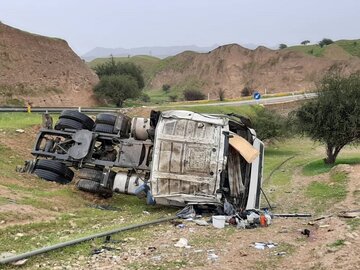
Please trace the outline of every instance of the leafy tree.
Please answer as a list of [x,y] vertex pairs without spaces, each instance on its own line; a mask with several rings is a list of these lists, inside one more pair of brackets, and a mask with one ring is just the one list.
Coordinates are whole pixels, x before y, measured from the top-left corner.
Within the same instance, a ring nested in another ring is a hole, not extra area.
[[140,100],[146,103],[150,102],[151,99],[149,95],[145,93],[142,93],[140,96]]
[[279,49],[283,49],[287,48],[287,45],[285,44],[280,44],[279,47]]
[[106,75],[102,76],[100,82],[94,87],[94,91],[97,96],[101,98],[107,99],[107,98],[114,102],[116,106],[121,107],[126,99],[138,97],[141,93],[141,89],[138,86],[137,80],[133,77],[124,73],[123,75]]
[[241,92],[241,96],[245,97],[246,96],[251,96],[253,92],[250,87],[246,85],[242,90]]
[[218,92],[219,101],[224,101],[225,99],[225,90],[223,89],[219,89]]
[[269,110],[265,108],[260,108],[256,110],[256,116],[252,117],[251,121],[256,132],[258,137],[262,140],[267,140],[274,139],[276,140],[287,136],[291,134],[291,129],[290,124],[291,122],[287,120],[287,118],[280,115],[273,111]]
[[164,84],[163,86],[162,84],[162,90],[167,93],[170,89],[172,87],[168,84]]
[[315,99],[305,104],[296,111],[299,129],[316,141],[324,143],[326,147],[326,152],[327,158],[323,160],[328,164],[334,164],[339,153],[344,146],[353,143],[358,143],[360,140],[360,73],[347,76],[342,76],[338,74],[328,74],[323,78],[318,86],[318,97]]
[[305,40],[301,42],[302,45],[306,45],[310,43],[310,41],[309,40]]
[[204,100],[206,96],[206,95],[199,90],[195,89],[188,89],[183,92],[185,100],[189,101],[198,100]]
[[116,105],[121,107],[124,101],[129,98],[136,98],[141,95],[141,91],[144,86],[144,81],[141,69],[132,63],[128,62],[116,62],[112,56],[111,59],[108,61],[95,67],[95,71],[100,79],[99,83],[94,87],[94,91],[97,96],[105,99],[109,99],[117,104]]
[[169,99],[172,103],[173,102],[177,101],[178,96],[175,94],[171,95],[169,95]]
[[94,69],[96,73],[99,76],[100,80],[103,76],[116,75],[125,75],[123,74],[129,75],[135,78],[137,82],[139,88],[141,89],[145,86],[144,79],[143,77],[141,68],[130,62],[116,62],[112,56],[109,61],[106,62],[95,67]]
[[326,38],[323,38],[319,43],[320,47],[322,47],[326,45],[330,45],[330,44],[334,43],[334,41],[330,39]]

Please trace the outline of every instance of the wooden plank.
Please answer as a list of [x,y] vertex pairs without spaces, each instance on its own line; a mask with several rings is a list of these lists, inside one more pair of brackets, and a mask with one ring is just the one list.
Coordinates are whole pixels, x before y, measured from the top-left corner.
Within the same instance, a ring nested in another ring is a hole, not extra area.
[[234,133],[231,133],[232,137],[229,138],[229,144],[249,163],[252,163],[259,155],[259,151],[255,148],[246,140],[240,136]]

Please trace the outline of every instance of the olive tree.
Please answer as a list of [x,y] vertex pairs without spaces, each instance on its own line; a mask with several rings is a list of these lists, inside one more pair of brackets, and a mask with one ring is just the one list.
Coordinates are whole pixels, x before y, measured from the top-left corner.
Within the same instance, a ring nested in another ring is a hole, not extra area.
[[135,78],[129,75],[106,75],[101,78],[98,84],[94,87],[94,91],[97,96],[101,98],[108,99],[115,103],[117,107],[122,107],[124,100],[131,98],[135,98],[141,95],[141,90],[138,86],[138,84]]
[[327,157],[323,160],[328,164],[334,164],[339,153],[344,146],[350,144],[359,142],[360,138],[360,73],[344,76],[337,74],[327,74],[320,82],[318,86],[318,97],[315,99],[305,104],[297,110],[295,114],[297,118],[299,129],[316,141],[324,143],[326,147],[326,153]]
[[116,62],[112,56],[108,61],[93,68],[100,79],[99,83],[94,87],[94,93],[99,97],[113,101],[118,106],[122,106],[125,100],[131,98],[136,98],[140,96],[142,92],[141,91],[145,85],[143,76],[141,68],[132,63],[128,62]]

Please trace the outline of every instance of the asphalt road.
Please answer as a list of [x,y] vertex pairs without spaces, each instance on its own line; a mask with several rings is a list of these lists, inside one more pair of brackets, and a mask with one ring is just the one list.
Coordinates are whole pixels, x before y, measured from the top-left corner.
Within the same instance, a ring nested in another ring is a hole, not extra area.
[[[169,105],[165,107],[179,107],[179,106],[183,107],[214,106],[237,106],[244,105],[265,104],[263,105],[270,104],[277,104],[291,102],[295,101],[309,99],[314,98],[318,95],[315,93],[308,93],[304,94],[300,94],[280,97],[274,97],[262,98],[258,100],[253,99],[251,100],[236,101],[228,102],[204,103],[204,104],[199,103],[195,104],[175,105]],[[33,112],[60,112],[67,109],[70,110],[79,110],[79,107],[34,107],[30,109]],[[96,113],[105,112],[117,112],[120,108],[80,108],[81,112],[98,112]],[[0,112],[27,112],[27,108],[23,107],[0,107]]]
[[[316,97],[318,95],[315,93],[308,93],[304,94],[300,94],[288,96],[278,97],[274,97],[264,98],[257,100],[254,99],[250,100],[237,101],[229,102],[205,103],[207,104],[191,104],[181,105],[181,107],[185,107],[212,106],[230,106],[247,105],[262,104],[266,105],[291,102],[300,100],[311,99]],[[180,105],[175,105],[178,106]]]

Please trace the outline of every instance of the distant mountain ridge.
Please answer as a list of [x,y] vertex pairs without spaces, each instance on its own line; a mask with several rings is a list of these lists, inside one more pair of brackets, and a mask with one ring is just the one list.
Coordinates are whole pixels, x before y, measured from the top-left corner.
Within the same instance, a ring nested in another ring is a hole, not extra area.
[[[97,47],[86,53],[81,56],[81,58],[89,62],[97,58],[105,58],[111,55],[115,57],[124,57],[140,55],[147,55],[156,57],[162,59],[167,57],[176,55],[185,51],[191,51],[201,53],[206,53],[215,49],[221,45],[218,44],[213,44],[215,45],[202,47],[195,45],[173,46],[156,46],[140,47],[127,49],[119,47],[120,48],[111,48]],[[246,44],[242,44],[243,47],[250,49],[254,49],[259,46],[256,44],[248,43]]]
[[220,45],[215,44],[215,45],[207,47],[200,47],[195,45],[175,46],[155,46],[132,48],[128,49],[119,47],[120,48],[111,48],[97,47],[88,52],[81,56],[84,60],[89,61],[97,58],[108,57],[111,55],[116,56],[125,56],[144,55],[148,55],[160,58],[164,58],[178,54],[184,51],[207,52],[213,50]]

